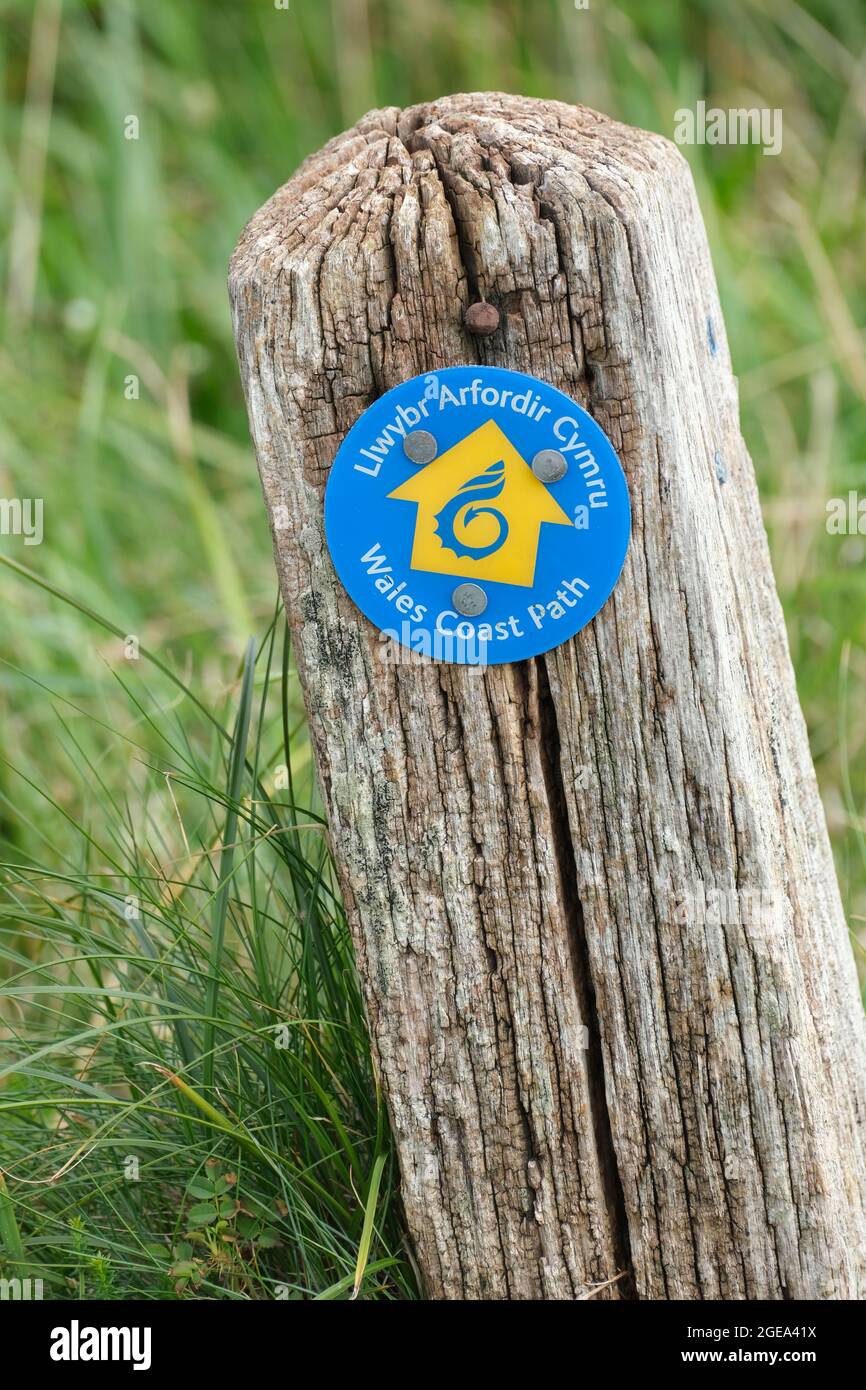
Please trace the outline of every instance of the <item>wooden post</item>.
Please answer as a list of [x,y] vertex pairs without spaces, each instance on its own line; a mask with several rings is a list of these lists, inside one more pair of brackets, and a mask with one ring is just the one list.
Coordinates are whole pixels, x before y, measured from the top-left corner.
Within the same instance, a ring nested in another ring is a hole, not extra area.
[[[764,1298],[855,1297],[864,1290],[864,1028],[853,963],[749,459],[739,432],[737,396],[707,244],[688,166],[672,143],[581,108],[492,93],[372,112],[310,159],[248,224],[232,260],[230,281],[239,358],[274,541],[381,1077],[399,1150],[406,1215],[432,1298]],[[365,406],[406,377],[473,361],[541,376],[585,407],[609,435],[627,472],[635,526],[622,578],[600,615],[574,639],[536,660],[479,671],[430,662],[383,663],[378,635],[338,584],[324,540],[321,501],[338,444]],[[475,339],[462,326],[466,305],[482,296],[500,309],[495,335]]]

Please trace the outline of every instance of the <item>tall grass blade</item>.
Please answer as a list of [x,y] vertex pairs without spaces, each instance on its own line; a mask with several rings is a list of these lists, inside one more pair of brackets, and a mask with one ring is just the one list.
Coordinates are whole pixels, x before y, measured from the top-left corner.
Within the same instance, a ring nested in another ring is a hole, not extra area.
[[210,960],[210,974],[206,1003],[207,1020],[205,1027],[203,1051],[203,1077],[205,1088],[213,1087],[214,1069],[214,1020],[218,1006],[223,945],[238,827],[238,808],[245,765],[252,707],[255,660],[255,641],[250,639],[246,651],[238,712],[231,746],[227,798],[228,807],[219,865],[219,886],[214,903]]

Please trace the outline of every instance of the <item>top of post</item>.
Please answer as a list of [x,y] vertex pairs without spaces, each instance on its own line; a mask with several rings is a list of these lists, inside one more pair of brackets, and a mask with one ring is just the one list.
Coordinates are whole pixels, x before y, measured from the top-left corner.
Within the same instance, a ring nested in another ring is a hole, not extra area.
[[545,180],[560,177],[585,179],[585,195],[605,199],[619,220],[628,221],[630,202],[645,205],[648,187],[689,176],[688,167],[677,146],[660,135],[625,125],[581,105],[494,92],[457,94],[406,108],[390,107],[372,110],[305,160],[292,177],[256,212],[241,236],[231,261],[230,282],[233,292],[248,278],[279,274],[291,260],[308,258],[319,239],[339,239],[341,218],[353,215],[352,204],[372,191],[387,194],[398,209],[403,188],[413,183],[423,188],[425,179],[437,174],[453,207],[463,191],[492,192],[491,184],[530,185],[543,203]]

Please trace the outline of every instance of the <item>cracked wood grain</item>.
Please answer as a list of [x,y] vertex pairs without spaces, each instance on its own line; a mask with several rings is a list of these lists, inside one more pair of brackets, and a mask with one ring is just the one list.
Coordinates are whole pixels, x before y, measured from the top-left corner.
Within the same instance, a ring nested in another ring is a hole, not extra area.
[[[248,224],[232,260],[230,283],[238,351],[256,451],[366,1003],[373,1047],[396,1138],[407,1219],[430,1297],[514,1299],[605,1298],[847,1298],[862,1292],[864,1241],[864,1028],[851,954],[750,465],[739,431],[737,397],[704,230],[688,169],[674,145],[581,108],[493,93],[372,112],[309,159]],[[426,662],[383,664],[376,633],[339,587],[323,540],[322,499],[329,468],[344,434],[372,400],[408,376],[472,361],[512,368],[544,378],[588,409],[610,437],[627,473],[635,527],[622,578],[601,614],[576,637],[538,660],[478,672]],[[463,332],[463,308],[480,294],[500,308],[500,330],[481,341]],[[738,906],[700,913],[693,902],[715,889]],[[750,891],[773,901],[770,915],[739,908]]]

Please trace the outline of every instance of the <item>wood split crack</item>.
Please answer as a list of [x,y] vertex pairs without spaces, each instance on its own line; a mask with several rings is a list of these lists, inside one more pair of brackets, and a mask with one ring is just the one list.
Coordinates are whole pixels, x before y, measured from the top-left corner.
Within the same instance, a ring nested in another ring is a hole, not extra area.
[[[534,663],[540,746],[552,834],[559,877],[561,905],[572,956],[574,986],[581,1016],[588,1032],[587,1069],[589,1081],[589,1098],[599,1164],[607,1190],[608,1207],[612,1215],[616,1262],[619,1269],[631,1270],[630,1241],[625,1205],[608,1110],[600,1029],[589,953],[587,949],[584,915],[573,848],[573,830],[570,824],[561,766],[561,751],[556,709],[544,658],[537,658]],[[633,1278],[630,1274],[620,1294],[626,1298],[634,1288]]]

